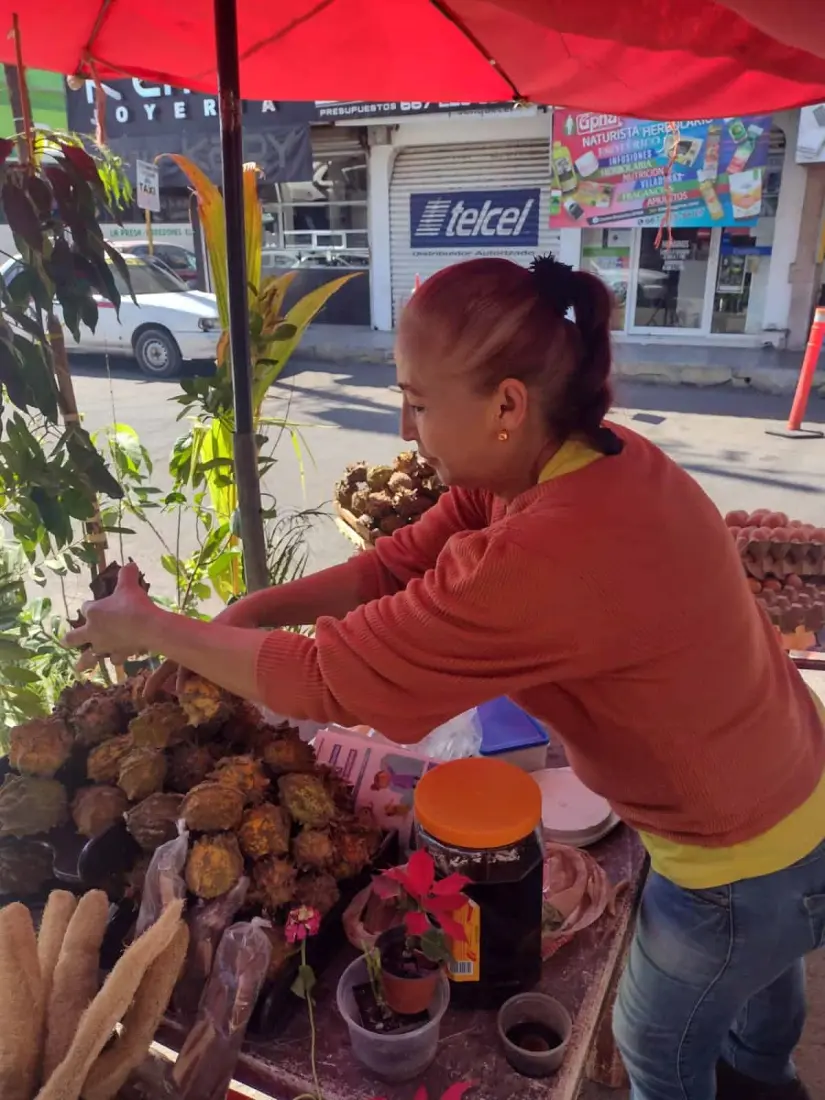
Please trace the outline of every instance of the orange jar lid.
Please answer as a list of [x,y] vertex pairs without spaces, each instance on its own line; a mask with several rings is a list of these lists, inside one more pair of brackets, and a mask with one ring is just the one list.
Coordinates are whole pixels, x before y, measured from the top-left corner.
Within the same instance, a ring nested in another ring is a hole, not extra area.
[[540,823],[542,807],[540,787],[529,774],[507,762],[478,757],[444,763],[423,775],[415,789],[414,806],[417,823],[431,836],[440,842],[472,850],[485,850],[514,844],[530,835]]

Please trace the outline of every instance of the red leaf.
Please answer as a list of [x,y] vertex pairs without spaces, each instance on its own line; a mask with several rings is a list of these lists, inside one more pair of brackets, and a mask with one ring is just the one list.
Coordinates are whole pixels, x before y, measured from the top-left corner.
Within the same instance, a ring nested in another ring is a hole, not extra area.
[[428,1095],[427,1091],[426,1086],[421,1086],[417,1091],[413,1099],[414,1100],[428,1100]]
[[455,1084],[449,1087],[444,1093],[441,1100],[461,1100],[467,1091],[478,1086],[480,1082],[473,1080]]
[[442,914],[438,918],[439,923],[445,934],[455,941],[462,943],[467,941],[466,930],[461,924],[450,917]]
[[463,895],[457,894],[452,896],[438,897],[431,896],[424,900],[423,904],[427,910],[437,915],[454,913],[465,907],[467,903],[467,898]]
[[407,865],[407,875],[413,889],[418,897],[426,897],[432,888],[435,878],[435,869],[433,860],[430,854],[422,849],[413,853]]
[[432,887],[431,894],[439,896],[457,894],[462,892],[466,886],[470,884],[471,880],[465,876],[457,873],[453,873],[448,876],[440,880],[436,881]]
[[422,936],[430,929],[431,925],[425,914],[418,911],[412,911],[405,914],[404,921],[407,932],[411,936]]

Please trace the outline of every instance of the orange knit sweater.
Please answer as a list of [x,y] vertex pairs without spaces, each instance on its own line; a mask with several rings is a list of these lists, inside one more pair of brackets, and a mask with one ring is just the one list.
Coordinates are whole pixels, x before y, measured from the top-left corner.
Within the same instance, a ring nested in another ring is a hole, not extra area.
[[624,442],[623,452],[531,489],[507,505],[487,494],[452,490],[415,525],[401,530],[350,561],[366,603],[340,621],[322,617],[313,639],[276,630],[260,650],[258,673],[260,689],[272,709],[304,719],[369,724],[395,740],[414,743],[436,725],[482,701],[506,694],[556,730],[580,779],[607,799],[630,826],[687,843],[724,847],[757,836],[778,823],[811,796],[825,768],[825,733],[810,695],[747,587],[736,548],[716,508],[698,485],[660,450],[631,431],[613,428]]

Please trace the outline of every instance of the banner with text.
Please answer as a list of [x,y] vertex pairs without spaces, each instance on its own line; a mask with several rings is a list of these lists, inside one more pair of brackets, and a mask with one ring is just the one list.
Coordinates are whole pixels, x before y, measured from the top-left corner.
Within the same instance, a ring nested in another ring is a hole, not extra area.
[[[684,227],[741,226],[754,225],[762,210],[764,170],[767,163],[772,116],[766,115],[716,119],[698,119],[679,123],[675,133],[665,123],[601,114],[556,110],[553,117],[551,227],[562,228],[659,226],[670,205],[670,225]],[[672,158],[669,197],[665,171]]]

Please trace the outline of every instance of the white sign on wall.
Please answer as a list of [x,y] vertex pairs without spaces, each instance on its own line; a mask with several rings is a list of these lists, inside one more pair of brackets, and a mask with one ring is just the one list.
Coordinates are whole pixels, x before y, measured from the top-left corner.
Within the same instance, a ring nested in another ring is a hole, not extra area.
[[801,164],[825,163],[825,102],[811,106],[802,108],[800,114],[796,153],[796,163]]
[[146,210],[156,213],[160,213],[159,172],[157,166],[146,161],[136,160],[136,190],[135,194],[136,204],[140,209]]

